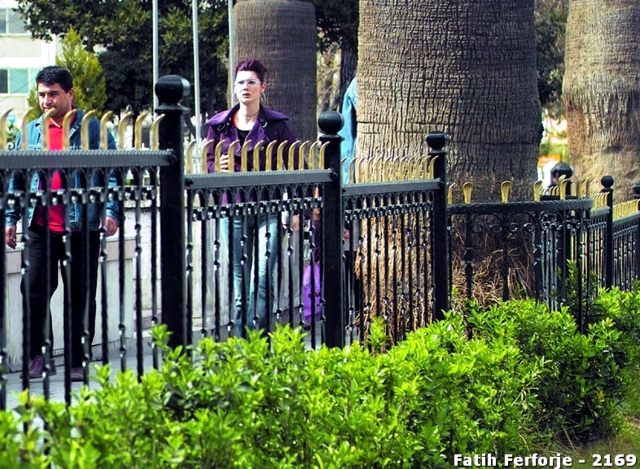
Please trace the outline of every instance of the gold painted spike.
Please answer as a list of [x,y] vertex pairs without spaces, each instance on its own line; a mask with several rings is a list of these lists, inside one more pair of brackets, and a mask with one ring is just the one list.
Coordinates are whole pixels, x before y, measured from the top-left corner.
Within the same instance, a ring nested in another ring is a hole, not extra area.
[[107,111],[100,120],[100,126],[101,130],[100,137],[100,149],[104,150],[108,149],[108,130],[107,126],[111,119],[113,115],[113,111]]
[[49,140],[49,123],[50,117],[55,111],[55,109],[51,109],[44,113],[42,123],[43,121],[42,128],[42,134],[43,142],[42,147],[43,151],[48,151],[50,147]]
[[284,162],[283,164],[284,156],[284,149],[288,143],[287,139],[278,145],[277,153],[276,170],[281,171],[284,169]]
[[579,198],[581,198],[583,180],[579,180],[575,181],[575,196]]
[[347,167],[347,179],[348,183],[354,184],[356,180],[357,161],[356,158],[353,158]]
[[30,113],[35,109],[29,106],[23,113],[21,117],[21,133],[22,137],[21,144],[21,150],[26,151],[28,148],[28,117]]
[[590,181],[589,179],[585,179],[584,181],[584,185],[585,197],[589,198],[591,196],[590,191]]
[[562,175],[559,179],[559,186],[560,200],[566,200],[567,185],[569,184],[569,180],[568,180],[563,176]]
[[[294,161],[295,151],[297,147],[301,145],[302,141],[301,143],[299,140],[295,140],[290,146],[288,151],[287,170],[295,170],[294,165]],[[300,156],[300,151],[299,154]]]
[[308,167],[310,169],[318,169],[317,166],[317,161],[316,154],[321,145],[320,141],[317,140],[313,142],[309,148],[309,152]]
[[118,125],[119,142],[118,147],[121,150],[125,149],[125,131],[128,120],[133,116],[133,112],[127,112],[121,119]]
[[372,157],[371,170],[371,182],[378,182],[382,180],[382,163],[381,165],[382,155]]
[[434,173],[435,171],[435,164],[439,156],[435,156],[431,158],[430,158],[428,171],[426,176],[430,179],[434,179],[435,177]]
[[214,152],[214,164],[215,172],[220,172],[221,170],[221,162],[222,148],[224,144],[224,141],[219,141],[216,145]]
[[259,171],[260,169],[260,151],[264,144],[264,140],[259,140],[254,147],[253,152],[253,171]]
[[533,184],[533,197],[535,202],[539,202],[540,200],[541,193],[542,191],[543,181],[539,180]]
[[188,175],[193,173],[193,155],[195,147],[198,141],[195,140],[190,141],[185,149],[185,171]]
[[242,145],[241,152],[241,172],[245,172],[244,173],[248,172],[248,156],[249,148],[253,141],[249,140],[245,140],[244,144]]
[[[84,151],[90,149],[89,127],[91,119],[98,113],[94,110],[90,110],[84,114],[81,124],[81,147]],[[65,116],[63,123],[63,135],[65,139],[63,146],[67,150],[69,143],[69,127],[65,127],[65,125],[70,125],[72,115],[70,115],[73,111],[75,115],[75,110],[73,110],[68,112]]]
[[470,204],[472,199],[473,183],[471,182],[467,182],[463,184],[463,199],[465,204]]
[[421,179],[420,174],[418,161],[417,157],[413,156],[414,157],[409,157],[408,164],[409,173],[411,178],[417,180]]
[[325,142],[320,148],[319,156],[318,161],[318,169],[325,169],[325,151],[329,144],[329,142]]
[[233,173],[234,171],[235,173],[235,153],[236,147],[240,146],[240,141],[238,140],[234,140],[230,145],[228,149],[228,171]]
[[447,194],[447,201],[448,205],[452,205],[453,203],[453,188],[455,185],[455,183],[451,183],[448,187]]
[[159,150],[159,127],[160,123],[165,116],[165,114],[160,114],[153,122],[151,128],[152,139],[151,146],[151,150]]
[[[73,118],[77,113],[77,109],[72,109],[66,113],[63,119],[63,126],[62,124],[63,132],[63,147],[62,145],[63,150],[68,150],[70,146],[70,134],[69,136],[71,124]],[[84,134],[81,136],[84,137]],[[84,118],[83,121],[84,124]]]
[[371,167],[370,166],[368,160],[361,158],[354,158],[350,164],[354,166],[354,171],[353,173],[354,179],[350,180],[353,184],[356,180],[362,182],[369,182],[369,177],[367,169]]
[[502,203],[508,203],[509,199],[509,195],[510,189],[512,185],[512,181],[503,181],[501,184],[501,199]]
[[13,108],[9,108],[9,109],[0,114],[0,151],[6,148],[7,139],[6,128],[6,121],[9,115]]
[[272,166],[273,159],[273,155],[274,149],[278,143],[277,141],[271,141],[267,146],[265,152],[265,171],[272,171],[273,169],[273,164]]
[[[203,146],[203,147],[200,154],[200,172],[202,173],[206,173],[208,172],[207,163],[207,155],[211,147],[213,146],[214,140],[207,140]],[[217,168],[217,171],[219,171],[219,168]],[[217,161],[219,162],[219,158]]]
[[307,162],[309,158],[309,148],[311,144],[312,143],[308,140],[303,142],[300,146],[299,151],[298,165],[302,167],[296,168],[299,169],[305,169],[305,162]]
[[135,148],[138,150],[142,148],[142,126],[144,121],[149,114],[148,112],[142,112],[136,119],[134,126],[134,130]]

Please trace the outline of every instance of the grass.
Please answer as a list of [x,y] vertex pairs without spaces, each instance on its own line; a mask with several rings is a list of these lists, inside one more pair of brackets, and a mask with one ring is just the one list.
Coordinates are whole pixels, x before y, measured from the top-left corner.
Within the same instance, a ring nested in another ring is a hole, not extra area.
[[[558,450],[561,454],[571,456],[573,463],[572,467],[581,468],[606,467],[640,467],[640,372],[636,377],[633,387],[622,406],[624,421],[618,434],[610,438],[597,441],[585,447]],[[617,455],[622,455],[628,459],[615,459]],[[635,461],[634,465],[628,464],[633,461],[635,456]]]

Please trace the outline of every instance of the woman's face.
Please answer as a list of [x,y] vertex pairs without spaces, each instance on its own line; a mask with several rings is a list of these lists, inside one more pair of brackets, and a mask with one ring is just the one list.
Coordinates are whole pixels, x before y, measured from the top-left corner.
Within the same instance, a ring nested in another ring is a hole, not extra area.
[[238,101],[246,105],[256,101],[259,102],[260,98],[266,87],[266,83],[262,83],[255,71],[239,71],[236,75],[234,86],[235,93]]

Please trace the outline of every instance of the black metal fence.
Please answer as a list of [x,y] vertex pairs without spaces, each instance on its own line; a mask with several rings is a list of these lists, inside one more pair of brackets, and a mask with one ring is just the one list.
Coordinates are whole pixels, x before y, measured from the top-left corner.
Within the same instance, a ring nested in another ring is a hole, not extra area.
[[[568,260],[574,260],[580,297],[580,316],[587,318],[591,284],[583,279],[595,272],[601,286],[629,287],[638,275],[637,241],[640,213],[630,204],[625,215],[615,219],[611,184],[605,187],[605,196],[495,204],[447,204],[445,136],[437,132],[428,135],[429,157],[404,158],[385,165],[381,158],[357,161],[354,171],[359,175],[358,183],[343,184],[340,170],[340,115],[327,112],[318,121],[323,134],[317,143],[298,147],[309,169],[185,175],[183,120],[186,109],[179,104],[185,90],[182,79],[170,75],[159,80],[156,88],[161,104],[152,131],[156,142],[150,150],[62,150],[53,155],[46,152],[0,151],[0,223],[4,223],[6,210],[18,201],[24,221],[29,207],[63,207],[67,222],[74,206],[86,211],[97,203],[104,219],[104,202],[116,201],[120,207],[119,230],[114,240],[107,240],[100,229],[98,317],[92,348],[87,305],[83,313],[83,381],[88,384],[91,360],[118,361],[120,370],[133,365],[141,375],[147,366],[157,367],[161,358],[146,336],[149,324],[165,323],[171,332],[170,346],[189,345],[203,336],[225,341],[230,335],[246,334],[245,326],[259,326],[271,331],[277,323],[306,328],[308,346],[342,346],[365,338],[372,316],[383,317],[393,341],[402,340],[406,333],[438,319],[450,308],[453,284],[459,297],[476,298],[480,293],[495,292],[497,300],[529,295],[554,307],[567,303]],[[28,269],[28,237],[21,251],[9,251],[0,260],[0,408],[7,408],[7,390],[35,387],[28,375],[30,328],[41,327],[47,338],[41,352],[45,358],[43,394],[50,396],[53,370],[50,359],[64,366],[64,398],[71,402],[71,290],[82,286],[66,284],[58,312],[43,324],[32,324],[28,303],[14,300],[43,285],[26,285],[23,295],[15,294]],[[9,190],[9,181],[18,174],[28,182],[36,171],[46,183],[37,189]],[[249,259],[275,268],[274,275],[267,275],[263,298],[256,287],[260,280]],[[63,189],[47,190],[56,171],[68,182]],[[49,329],[65,343],[62,351],[53,347]],[[254,237],[250,228],[266,220],[267,228]],[[73,260],[68,249],[62,264],[63,272]],[[116,185],[107,184],[108,175],[115,175]],[[490,282],[481,273],[492,273]]]

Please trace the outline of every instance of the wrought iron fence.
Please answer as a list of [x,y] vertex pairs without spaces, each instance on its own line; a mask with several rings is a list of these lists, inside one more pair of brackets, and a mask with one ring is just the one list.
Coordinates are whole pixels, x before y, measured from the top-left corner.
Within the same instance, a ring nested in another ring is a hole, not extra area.
[[[532,202],[508,202],[508,183],[501,203],[470,203],[470,185],[464,205],[447,203],[445,135],[436,131],[427,136],[428,158],[408,157],[385,161],[382,154],[370,159],[360,158],[351,167],[349,184],[342,184],[339,136],[341,117],[336,113],[322,114],[318,124],[323,133],[318,142],[294,142],[290,148],[288,165],[267,171],[251,171],[252,146],[241,147],[241,171],[205,173],[205,153],[211,149],[219,159],[216,142],[183,143],[183,82],[176,76],[162,77],[156,87],[161,104],[153,128],[152,150],[73,149],[55,152],[0,151],[0,220],[4,225],[6,210],[18,202],[25,220],[29,208],[42,207],[46,221],[53,207],[61,207],[68,225],[71,211],[98,206],[105,218],[104,202],[116,202],[122,208],[117,237],[109,242],[100,229],[97,347],[91,348],[88,304],[82,309],[83,381],[87,384],[91,359],[119,360],[121,370],[133,365],[141,375],[150,350],[154,367],[160,359],[144,333],[150,324],[165,323],[171,332],[170,346],[188,345],[206,336],[219,340],[246,333],[245,325],[269,331],[281,323],[307,329],[308,346],[342,346],[365,338],[372,317],[384,318],[390,338],[401,341],[408,332],[443,317],[452,299],[470,298],[493,302],[528,295],[555,308],[568,304],[576,294],[575,312],[585,323],[594,291],[588,277],[595,273],[600,287],[629,287],[638,275],[637,241],[640,219],[636,204],[628,203],[624,209],[613,206],[612,181],[606,181],[602,196],[567,197],[568,180],[549,192],[536,185]],[[24,249],[0,257],[0,408],[7,407],[7,390],[33,387],[28,372],[31,310],[17,290],[28,269],[28,232]],[[66,402],[71,400],[71,292],[79,286],[66,284],[58,315],[40,326],[46,337],[43,393],[49,397],[52,382],[63,385]],[[47,329],[64,338],[63,355],[54,358],[64,366],[64,379],[52,378],[53,365],[47,360],[54,352]],[[38,173],[45,185],[35,188],[9,189],[9,181],[18,176],[29,182]],[[63,272],[70,270],[69,229],[64,240]],[[250,259],[274,269],[273,275],[259,276]],[[55,173],[62,175],[61,189],[48,189]],[[272,142],[263,151],[278,152],[281,147]],[[87,263],[83,263],[82,278],[89,278]],[[141,118],[134,129],[139,143]],[[24,378],[15,379],[16,362]],[[26,295],[41,285],[26,285]],[[86,236],[88,225],[78,230]]]

